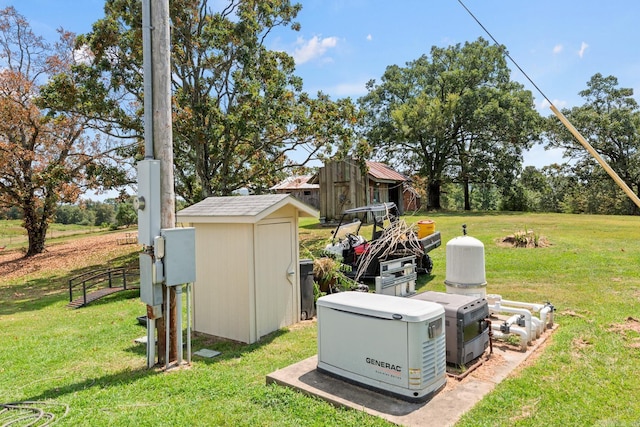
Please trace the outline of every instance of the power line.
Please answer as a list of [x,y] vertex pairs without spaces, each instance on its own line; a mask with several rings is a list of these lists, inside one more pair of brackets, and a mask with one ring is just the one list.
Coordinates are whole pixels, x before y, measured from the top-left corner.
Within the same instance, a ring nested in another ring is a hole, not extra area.
[[[570,122],[553,104],[549,99],[510,55],[506,50],[505,55],[509,58],[535,88],[544,98],[549,104],[551,110],[562,123],[572,134],[578,141],[595,159],[618,185],[637,206],[640,207],[640,199],[599,154]],[[460,4],[497,45],[500,45],[494,37],[464,4],[461,0],[457,0]]]
[[[528,75],[520,66],[511,56],[505,48],[505,54],[518,69],[543,97],[551,106],[553,104],[549,99],[544,93]],[[503,46],[494,37],[488,30],[470,10],[466,6],[461,0],[457,0],[460,4],[478,24],[487,34],[493,41],[496,45]]]

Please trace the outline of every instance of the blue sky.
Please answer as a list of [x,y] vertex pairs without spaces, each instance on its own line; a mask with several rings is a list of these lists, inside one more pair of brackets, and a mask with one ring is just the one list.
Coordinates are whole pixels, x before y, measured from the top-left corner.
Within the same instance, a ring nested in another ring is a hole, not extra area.
[[[267,42],[271,49],[285,50],[297,59],[296,74],[303,78],[305,90],[312,94],[320,90],[336,98],[349,96],[355,99],[365,94],[365,83],[371,79],[379,79],[388,65],[396,64],[401,66],[429,52],[433,45],[442,47],[488,37],[480,27],[456,0],[301,0],[303,8],[297,19],[302,28],[298,33],[288,29],[275,31]],[[595,73],[617,76],[620,86],[633,88],[637,100],[640,93],[640,2],[616,0],[605,2],[601,0],[543,0],[527,1],[501,0],[463,0],[465,4],[500,43],[506,45],[510,54],[552,102],[559,108],[581,105],[583,101],[578,94]],[[78,34],[89,31],[93,22],[103,16],[103,0],[0,0],[0,8],[12,5],[28,19],[36,33],[52,39],[56,37],[55,29],[61,26]],[[562,160],[559,152],[547,152],[537,147],[525,157],[525,164],[541,166]],[[551,115],[541,96],[513,64],[509,63],[513,78],[534,92],[537,109],[544,115]],[[210,0],[212,5],[220,4],[222,0]]]

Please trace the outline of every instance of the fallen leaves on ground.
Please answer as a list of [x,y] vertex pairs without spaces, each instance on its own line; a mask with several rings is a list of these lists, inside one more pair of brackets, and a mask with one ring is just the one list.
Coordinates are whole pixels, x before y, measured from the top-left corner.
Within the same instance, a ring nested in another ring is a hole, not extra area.
[[140,250],[140,246],[136,244],[118,244],[118,239],[125,238],[126,232],[95,236],[79,237],[65,242],[46,245],[45,252],[28,258],[24,258],[24,253],[18,250],[0,253],[0,281],[5,283],[9,281],[31,275],[36,272],[43,275],[47,275],[58,272],[68,272],[94,265],[104,265],[117,258]]

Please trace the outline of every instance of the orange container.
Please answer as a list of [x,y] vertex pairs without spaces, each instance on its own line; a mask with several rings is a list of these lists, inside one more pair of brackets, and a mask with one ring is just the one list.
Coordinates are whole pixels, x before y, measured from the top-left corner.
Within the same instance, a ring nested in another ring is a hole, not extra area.
[[418,230],[418,231],[417,235],[419,239],[421,239],[435,232],[435,222],[432,220],[421,220],[417,222]]

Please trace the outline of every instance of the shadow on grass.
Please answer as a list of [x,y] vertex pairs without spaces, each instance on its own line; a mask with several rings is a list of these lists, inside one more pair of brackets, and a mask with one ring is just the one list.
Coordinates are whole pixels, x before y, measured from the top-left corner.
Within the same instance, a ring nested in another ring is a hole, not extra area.
[[[235,359],[259,349],[264,346],[269,344],[279,337],[287,334],[290,332],[286,327],[272,332],[264,336],[258,341],[252,344],[248,344],[228,339],[217,337],[202,333],[192,331],[191,347],[192,355],[192,361],[203,362],[211,364],[230,359]],[[146,344],[135,344],[124,350],[132,353],[146,356]],[[219,351],[221,354],[212,358],[203,357],[192,354],[201,349],[207,349]],[[183,322],[183,360],[187,361],[187,339],[186,324]],[[146,337],[147,331],[145,323],[136,322],[140,327],[140,337]]]
[[107,388],[115,385],[119,386],[132,384],[139,380],[160,373],[152,369],[141,368],[134,370],[126,370],[96,378],[90,378],[64,386],[57,386],[44,391],[38,395],[29,397],[24,401],[42,401],[55,400],[63,396],[85,391],[89,389],[93,389],[97,390]]
[[411,218],[416,218],[420,219],[430,217],[474,217],[497,216],[523,216],[532,214],[532,212],[506,211],[431,211],[427,212],[419,211],[414,213],[405,213],[404,217]]
[[242,357],[243,355],[251,353],[271,343],[277,338],[289,333],[289,330],[283,328],[265,335],[257,342],[250,344],[242,343],[220,338],[213,337],[195,332],[192,341],[192,351],[194,352],[204,348],[219,351],[221,354],[212,358],[201,357],[199,356],[192,357],[192,361],[202,362],[209,364],[213,364]]
[[[0,315],[7,315],[19,312],[34,311],[40,310],[51,305],[58,304],[64,301],[69,302],[69,294],[68,283],[70,279],[81,274],[93,271],[120,267],[137,268],[138,256],[136,252],[135,259],[131,254],[110,260],[109,265],[99,264],[72,270],[65,274],[54,276],[38,278],[7,285],[0,287]],[[74,292],[74,298],[82,293],[81,289]],[[137,286],[134,280],[130,286]]]
[[[98,377],[88,378],[66,385],[52,387],[36,395],[30,396],[24,401],[55,401],[65,396],[94,390],[98,391],[112,387],[130,386],[141,380],[155,376],[165,374],[162,365],[157,365],[151,369],[144,368],[128,369]],[[286,330],[278,330],[264,337],[258,342],[250,345],[232,342],[218,343],[216,347],[217,351],[221,351],[220,355],[214,358],[203,358],[196,356],[192,362],[210,364],[214,364],[240,358],[269,344],[277,338],[289,332]],[[145,358],[146,352],[146,345],[138,344],[131,346],[125,350]],[[196,338],[194,346],[199,349],[201,345],[210,342],[201,338]]]

